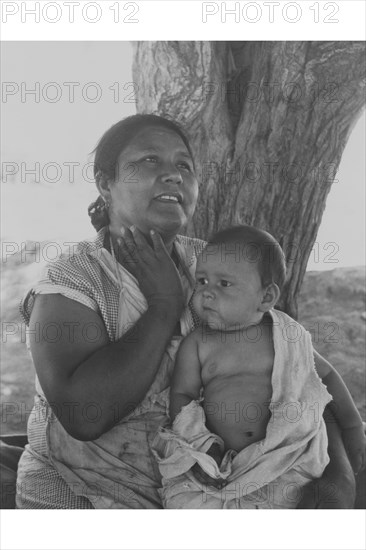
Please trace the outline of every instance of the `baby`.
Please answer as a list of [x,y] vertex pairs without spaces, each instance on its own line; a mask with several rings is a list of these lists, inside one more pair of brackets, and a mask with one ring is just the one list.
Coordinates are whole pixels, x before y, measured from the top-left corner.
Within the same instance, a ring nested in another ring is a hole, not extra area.
[[[270,234],[249,226],[238,226],[221,231],[215,235],[197,261],[194,306],[203,324],[183,340],[177,355],[170,391],[170,415],[173,427],[160,434],[171,443],[182,428],[181,441],[159,460],[165,489],[164,499],[166,504],[169,495],[178,495],[175,485],[184,478],[172,479],[172,470],[168,466],[174,463],[179,473],[185,473],[185,482],[194,473],[195,479],[219,490],[229,483],[236,463],[241,475],[248,476],[249,465],[267,473],[268,482],[300,463],[305,471],[305,464],[310,464],[306,481],[321,474],[327,462],[325,426],[322,415],[325,406],[331,398],[326,392],[324,384],[333,398],[335,414],[340,425],[346,448],[355,473],[365,465],[365,442],[362,420],[345,385],[337,372],[312,349],[310,336],[301,326],[283,313],[273,310],[286,277],[285,259],[281,247]],[[192,439],[187,439],[187,425],[191,431],[194,413],[192,406],[202,403],[204,412],[205,428],[198,428]],[[199,455],[201,451],[214,459],[218,467],[216,471]],[[287,402],[282,404],[281,421],[275,421],[277,396],[279,406],[287,395]],[[173,498],[170,507],[197,507],[193,502],[179,505],[179,499]],[[243,498],[235,498],[235,504],[229,505],[227,499],[220,507],[242,507]],[[190,473],[177,466],[179,456],[189,464]],[[314,455],[306,462],[301,453],[309,452],[312,443]],[[186,427],[181,417],[184,412],[191,416]],[[266,452],[270,458],[265,470],[261,469]],[[238,457],[245,455],[246,466],[239,465]],[[278,464],[283,464],[292,456],[288,466],[278,470]],[[204,431],[216,435],[216,440],[204,435]],[[313,404],[304,411],[308,396]],[[293,444],[291,438],[304,441]],[[194,467],[186,459],[189,453]],[[281,447],[285,450],[283,456],[279,454]]]

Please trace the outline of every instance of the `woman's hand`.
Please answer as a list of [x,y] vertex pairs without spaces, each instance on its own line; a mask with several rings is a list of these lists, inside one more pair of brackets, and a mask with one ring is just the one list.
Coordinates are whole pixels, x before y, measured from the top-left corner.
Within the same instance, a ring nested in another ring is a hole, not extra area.
[[307,509],[321,508],[326,509],[353,509],[356,496],[356,487],[354,475],[343,444],[341,434],[337,424],[328,406],[324,418],[325,418],[328,437],[328,452],[330,461],[325,470],[322,477],[310,483],[303,488],[303,492],[301,500],[296,508]]
[[365,468],[365,462],[366,440],[363,423],[358,426],[350,427],[342,430],[342,436],[343,442],[354,472],[356,475]]
[[329,477],[323,474],[323,477],[311,482],[304,487],[301,500],[297,506],[298,509],[353,509],[355,500],[355,482],[349,479],[343,479],[339,476]]
[[163,241],[159,234],[155,231],[151,231],[152,247],[147,241],[144,235],[132,225],[130,229],[123,228],[121,238],[117,239],[119,246],[119,257],[122,261],[122,263],[137,279],[141,290],[150,306],[157,304],[162,305],[166,305],[169,309],[173,309],[179,318],[184,306],[184,293],[180,277],[177,269],[165,246]]

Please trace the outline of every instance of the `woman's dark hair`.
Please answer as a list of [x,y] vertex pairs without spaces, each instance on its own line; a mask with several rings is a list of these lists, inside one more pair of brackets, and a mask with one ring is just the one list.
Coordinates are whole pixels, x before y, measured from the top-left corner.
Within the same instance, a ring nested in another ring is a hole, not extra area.
[[242,259],[256,263],[263,287],[267,286],[271,283],[276,283],[281,291],[286,280],[286,264],[284,252],[275,238],[267,232],[248,225],[244,225],[233,226],[218,232],[210,239],[206,248],[207,256],[211,253],[215,252],[215,247],[220,246],[222,261],[225,261],[225,255],[232,256],[234,253],[238,263]]
[[[125,118],[115,124],[105,132],[94,150],[94,176],[97,183],[100,178],[105,178],[114,180],[116,175],[116,169],[118,158],[122,151],[128,146],[131,141],[141,130],[152,127],[162,127],[174,132],[181,138],[187,149],[194,163],[193,154],[188,139],[183,130],[176,122],[160,116],[151,114],[137,114]],[[88,211],[92,224],[98,232],[104,226],[109,224],[109,216],[103,200],[100,195],[98,199],[89,206]]]

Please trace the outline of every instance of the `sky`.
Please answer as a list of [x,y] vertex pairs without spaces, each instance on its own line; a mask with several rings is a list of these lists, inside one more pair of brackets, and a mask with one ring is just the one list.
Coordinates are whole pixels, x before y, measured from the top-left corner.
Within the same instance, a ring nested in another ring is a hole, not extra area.
[[[1,134],[2,183],[1,187],[2,209],[2,241],[13,241],[15,248],[27,240],[42,240],[75,241],[95,234],[86,213],[87,205],[98,196],[91,175],[91,153],[103,132],[116,121],[135,112],[134,89],[131,70],[132,58],[132,45],[128,42],[3,42],[1,53],[3,92]],[[365,111],[354,128],[344,153],[338,173],[327,200],[326,208],[313,251],[307,269],[318,270],[365,264]],[[60,183],[69,181],[72,174],[74,181],[63,185]]]

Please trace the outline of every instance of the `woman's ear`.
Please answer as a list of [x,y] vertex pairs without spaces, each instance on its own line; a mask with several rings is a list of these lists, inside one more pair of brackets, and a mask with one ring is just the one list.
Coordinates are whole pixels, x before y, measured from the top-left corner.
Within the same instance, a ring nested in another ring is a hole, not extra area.
[[105,203],[110,205],[111,203],[111,193],[110,188],[112,184],[111,180],[104,174],[100,172],[99,172],[96,177],[96,185],[100,194],[104,200]]
[[264,289],[261,303],[258,310],[265,312],[271,310],[277,302],[280,296],[280,289],[276,283],[271,283]]

